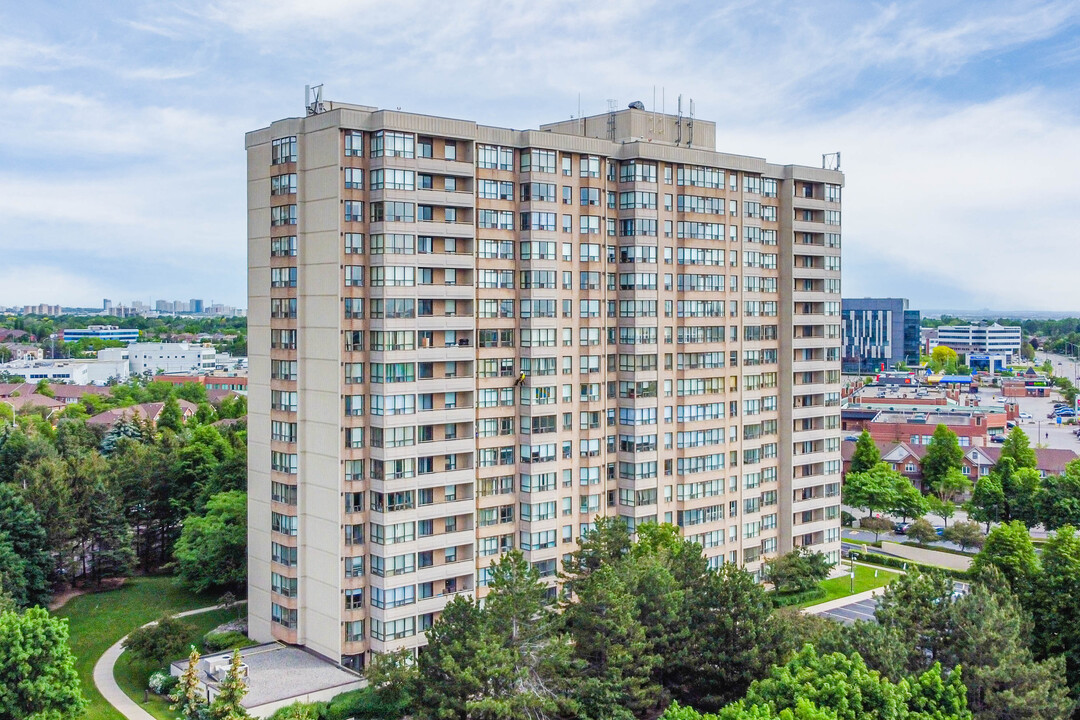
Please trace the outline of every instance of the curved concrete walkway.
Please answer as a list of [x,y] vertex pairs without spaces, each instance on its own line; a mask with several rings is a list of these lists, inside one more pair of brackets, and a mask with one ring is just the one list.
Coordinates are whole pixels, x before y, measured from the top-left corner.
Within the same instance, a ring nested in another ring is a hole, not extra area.
[[[123,643],[127,636],[126,635],[105,651],[94,667],[93,676],[94,684],[109,704],[129,720],[157,720],[135,701],[126,695],[116,682],[114,674],[114,666],[123,651]],[[184,617],[208,612],[220,609],[225,609],[225,605],[216,605],[178,613],[173,617]],[[155,625],[156,620],[142,626]],[[236,604],[246,603],[246,601],[240,601]]]

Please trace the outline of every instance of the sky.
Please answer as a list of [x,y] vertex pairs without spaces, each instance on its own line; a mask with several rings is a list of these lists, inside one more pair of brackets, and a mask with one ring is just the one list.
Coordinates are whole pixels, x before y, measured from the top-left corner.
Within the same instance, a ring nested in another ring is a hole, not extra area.
[[100,308],[102,300],[196,299],[246,305],[245,132],[303,112],[304,85],[324,84],[324,99],[474,120],[482,124],[526,128],[582,114],[605,113],[609,98],[623,106],[636,99],[674,112],[677,96],[694,99],[697,118],[716,120],[718,150],[819,167],[822,154],[839,151],[846,180],[843,201],[843,295],[908,297],[915,308],[1080,310],[1080,283],[1064,267],[1077,257],[1080,171],[1080,2],[846,2],[623,0],[457,0],[450,2],[339,0],[158,0],[154,2],[57,0],[0,5],[0,306],[43,302]]

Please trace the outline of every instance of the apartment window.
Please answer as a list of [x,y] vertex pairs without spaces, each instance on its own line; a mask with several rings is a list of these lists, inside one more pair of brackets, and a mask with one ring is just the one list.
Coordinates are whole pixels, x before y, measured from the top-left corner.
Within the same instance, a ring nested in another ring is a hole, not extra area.
[[277,257],[288,256],[296,256],[297,252],[297,236],[287,236],[271,238],[271,256]]
[[296,135],[272,140],[271,164],[275,165],[297,161],[297,140]]
[[272,622],[276,623],[290,629],[295,629],[297,626],[297,610],[286,608],[275,603],[271,604],[271,616]]
[[297,225],[297,206],[294,204],[291,205],[271,206],[271,226]]
[[370,185],[372,190],[390,189],[401,190],[413,190],[415,187],[415,174],[413,170],[388,169],[376,169],[371,171],[370,176]]
[[344,135],[344,156],[361,157],[363,154],[363,136],[361,132],[357,131],[346,131]]
[[413,158],[415,154],[415,136],[411,134],[381,130],[372,134],[371,141],[371,157],[394,157]]
[[272,562],[281,565],[288,567],[295,567],[297,564],[297,548],[279,544],[275,542],[272,545],[272,551],[271,556]]
[[363,184],[364,170],[360,168],[344,168],[344,185],[346,189],[363,189]]
[[296,194],[297,174],[291,173],[271,177],[271,195]]

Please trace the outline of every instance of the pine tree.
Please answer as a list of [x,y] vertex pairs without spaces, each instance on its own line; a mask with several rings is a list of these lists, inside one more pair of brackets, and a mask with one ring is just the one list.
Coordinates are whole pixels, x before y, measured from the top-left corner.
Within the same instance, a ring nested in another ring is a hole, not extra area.
[[198,670],[200,655],[196,649],[192,647],[186,669],[182,674],[177,685],[169,698],[173,703],[169,709],[173,711],[179,711],[183,720],[202,720],[207,708],[205,696],[201,686]]
[[170,395],[165,401],[156,421],[156,425],[159,430],[167,429],[178,433],[182,431],[183,427],[183,415],[178,402],[175,396]]
[[218,692],[209,708],[210,717],[216,720],[242,720],[250,717],[241,703],[249,691],[243,673],[241,655],[239,649],[234,649],[226,676],[218,686]]
[[634,601],[614,566],[602,566],[574,586],[578,599],[566,607],[564,617],[567,629],[574,639],[574,655],[585,664],[576,692],[579,703],[579,717],[588,720],[631,720],[657,705],[661,687],[652,681],[652,668],[662,659],[648,653],[645,629],[639,621]]
[[68,643],[68,621],[52,617],[44,608],[34,607],[20,613],[10,610],[0,612],[0,718],[10,719],[23,718],[54,720],[79,717],[86,708],[86,703],[82,696],[79,679]]
[[858,438],[850,464],[848,472],[864,472],[871,469],[881,461],[881,455],[868,430],[863,430]]
[[100,479],[95,485],[89,497],[89,506],[87,516],[87,536],[92,565],[92,576],[97,586],[105,579],[124,576],[130,572],[134,559],[134,552],[132,548],[130,528],[125,519],[117,497]]
[[22,496],[18,489],[10,484],[0,484],[0,534],[5,536],[16,556],[22,560],[22,579],[17,583],[22,589],[18,601],[22,606],[46,605],[51,595],[50,578],[54,565],[47,543],[47,538],[38,514]]
[[1066,660],[1066,671],[1069,685],[1074,688],[1080,687],[1080,538],[1072,526],[1064,526],[1049,537],[1043,548],[1041,559],[1042,571],[1038,577],[1030,608],[1034,621],[1034,635],[1033,646],[1037,656],[1046,658],[1062,652]]

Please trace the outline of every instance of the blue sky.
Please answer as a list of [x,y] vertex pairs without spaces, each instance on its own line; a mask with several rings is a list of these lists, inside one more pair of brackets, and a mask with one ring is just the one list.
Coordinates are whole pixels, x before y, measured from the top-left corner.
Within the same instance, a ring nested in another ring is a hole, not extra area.
[[672,112],[678,94],[694,98],[698,117],[715,120],[720,150],[818,166],[822,153],[840,150],[847,179],[844,200],[844,295],[907,296],[918,307],[1080,310],[1080,283],[1061,267],[1079,255],[1076,210],[1080,196],[1080,2],[695,2],[628,0],[608,2],[459,0],[455,2],[324,0],[89,2],[5,3],[0,16],[0,305],[46,302],[91,306],[132,299],[197,297],[245,305],[244,132],[302,112],[304,84],[325,84],[325,98],[524,128],[574,115],[605,112],[608,98],[652,104],[654,87]]

